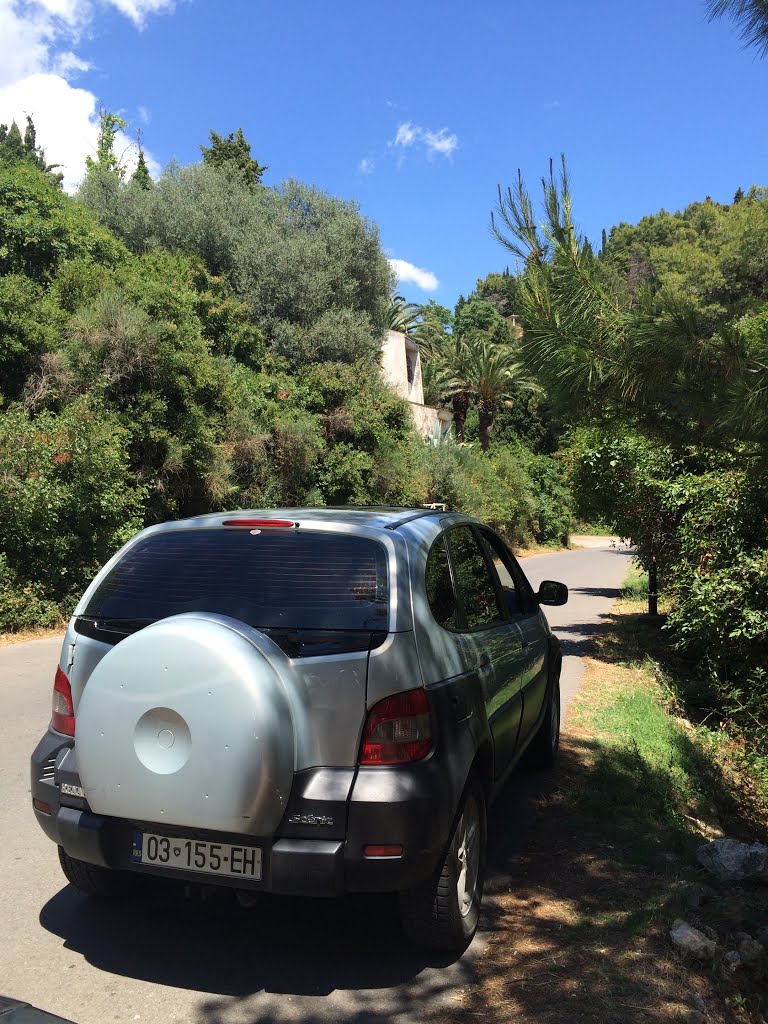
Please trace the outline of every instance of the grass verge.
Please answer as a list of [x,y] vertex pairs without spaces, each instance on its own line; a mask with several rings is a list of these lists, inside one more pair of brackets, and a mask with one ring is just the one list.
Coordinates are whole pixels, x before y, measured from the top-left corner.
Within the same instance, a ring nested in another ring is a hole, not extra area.
[[[491,818],[492,848],[486,923],[489,939],[470,984],[460,993],[461,1019],[534,1024],[580,1024],[689,1021],[759,1023],[768,1016],[768,959],[765,955],[732,971],[723,964],[723,954],[737,947],[742,933],[754,936],[768,925],[768,888],[758,885],[722,886],[704,873],[694,857],[697,846],[721,835],[748,840],[765,838],[768,825],[768,794],[746,773],[738,748],[722,737],[715,739],[683,718],[668,685],[666,637],[643,613],[643,600],[631,596],[617,603],[594,649],[582,690],[572,706],[557,775],[542,781],[530,802],[520,797],[526,778],[511,782],[517,790]],[[716,956],[707,962],[688,961],[672,947],[668,932],[677,917],[706,932],[718,942]],[[499,847],[519,845],[503,864],[492,850]],[[627,585],[626,592],[642,595],[643,581],[635,576]]]

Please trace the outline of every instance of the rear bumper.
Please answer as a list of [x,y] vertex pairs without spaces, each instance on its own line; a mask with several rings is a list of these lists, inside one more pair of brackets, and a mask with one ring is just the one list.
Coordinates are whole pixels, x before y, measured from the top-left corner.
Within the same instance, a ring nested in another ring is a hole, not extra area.
[[[294,788],[316,794],[309,811],[322,807],[329,821],[329,804],[322,801],[322,788],[327,784],[338,797],[340,785],[346,786],[346,801],[333,801],[334,827],[320,825],[286,826],[285,831],[302,834],[255,837],[174,827],[152,822],[131,822],[92,813],[85,800],[67,792],[63,797],[61,785],[79,786],[75,758],[67,739],[49,731],[32,757],[32,798],[49,807],[49,814],[35,806],[34,813],[45,834],[73,858],[104,867],[183,880],[281,894],[331,897],[350,892],[389,892],[410,887],[431,873],[443,852],[458,797],[447,794],[445,769],[434,756],[417,765],[393,768],[371,768],[335,773],[327,769],[303,774]],[[174,836],[258,847],[262,853],[262,877],[260,881],[160,868],[131,862],[132,837],[136,829]],[[401,856],[366,858],[363,847],[379,844],[402,847]],[[304,813],[309,808],[305,800],[298,803]],[[293,798],[289,810],[298,804]]]

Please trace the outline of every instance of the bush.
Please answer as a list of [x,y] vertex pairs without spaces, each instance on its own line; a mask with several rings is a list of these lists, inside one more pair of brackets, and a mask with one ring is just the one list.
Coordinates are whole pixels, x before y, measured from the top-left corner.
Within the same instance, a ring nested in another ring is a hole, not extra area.
[[567,493],[558,464],[545,456],[535,456],[519,442],[511,445],[495,445],[487,455],[477,449],[446,442],[435,448],[425,446],[421,458],[426,484],[425,501],[445,503],[450,509],[458,509],[483,520],[496,529],[514,546],[522,546],[534,540],[543,543],[558,541],[567,535],[570,515],[566,502]]
[[21,577],[8,566],[6,556],[0,551],[0,632],[15,632],[27,629],[54,628],[63,624],[71,613],[73,600],[54,600],[47,596],[44,585],[39,582],[31,582]]
[[[141,526],[143,490],[131,479],[124,450],[126,434],[115,418],[95,408],[89,400],[79,400],[66,407],[60,416],[47,412],[31,420],[18,405],[10,408],[0,419],[0,519],[3,523],[2,550],[4,571],[14,593],[24,593],[29,581],[31,603],[43,608],[72,599],[90,580],[96,570]],[[5,621],[4,628],[16,628],[13,621]],[[13,608],[6,603],[7,615]]]

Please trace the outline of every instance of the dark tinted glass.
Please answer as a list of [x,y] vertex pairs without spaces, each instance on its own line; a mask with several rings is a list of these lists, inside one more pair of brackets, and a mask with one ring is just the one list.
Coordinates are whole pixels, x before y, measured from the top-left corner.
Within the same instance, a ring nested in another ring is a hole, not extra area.
[[449,542],[456,580],[456,584],[463,602],[467,628],[473,629],[491,625],[505,618],[498,605],[496,594],[488,566],[470,527],[457,527],[448,531]]
[[487,552],[497,571],[508,609],[513,618],[519,618],[532,612],[530,596],[530,589],[519,567],[510,553],[497,536],[483,529],[480,535]]
[[457,625],[456,618],[456,602],[450,572],[444,536],[442,534],[429,551],[426,568],[426,591],[430,607],[437,622],[449,629],[455,629]]
[[381,544],[356,536],[293,531],[284,533],[264,531],[258,534],[220,528],[157,533],[143,540],[128,551],[92,596],[84,615],[106,619],[153,620],[188,611],[205,611],[228,615],[255,627],[272,627],[328,629],[387,629],[388,587],[386,551]]

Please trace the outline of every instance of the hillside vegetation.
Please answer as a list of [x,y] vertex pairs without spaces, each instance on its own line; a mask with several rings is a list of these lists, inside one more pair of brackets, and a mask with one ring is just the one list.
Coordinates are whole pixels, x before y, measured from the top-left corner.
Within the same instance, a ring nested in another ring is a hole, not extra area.
[[267,189],[242,133],[212,137],[198,165],[170,167],[153,183],[141,155],[136,173],[127,181],[111,148],[120,120],[106,114],[96,159],[90,160],[77,198],[66,196],[32,134],[0,129],[0,631],[57,624],[97,569],[138,528],[158,521],[224,509],[313,504],[446,502],[491,520],[513,543],[556,540],[567,531],[568,513],[557,463],[511,435],[486,455],[475,446],[428,446],[413,430],[409,407],[383,383],[377,366],[394,282],[375,227],[352,204],[295,181]]

